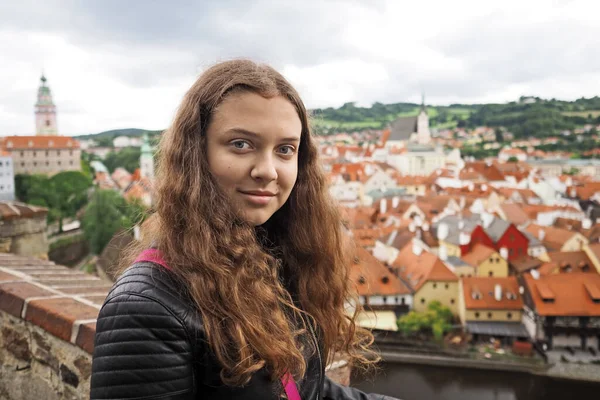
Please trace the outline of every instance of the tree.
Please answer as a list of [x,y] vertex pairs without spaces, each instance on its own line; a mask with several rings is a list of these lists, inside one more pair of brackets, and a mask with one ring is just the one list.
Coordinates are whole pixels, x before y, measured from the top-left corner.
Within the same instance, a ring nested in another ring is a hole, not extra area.
[[518,162],[518,158],[514,156],[510,156],[512,157],[509,157],[507,161],[511,163],[516,163]]
[[450,330],[453,317],[451,310],[447,307],[442,305],[439,301],[432,301],[428,306],[427,311],[421,312],[412,311],[400,318],[397,322],[398,327],[400,331],[407,335],[413,335],[422,332],[432,334],[436,340],[441,340],[446,332]]
[[504,139],[503,136],[502,131],[500,128],[496,128],[495,131],[495,139],[497,143],[502,143]]
[[112,174],[116,168],[121,167],[125,168],[128,172],[133,173],[136,169],[140,167],[140,158],[141,152],[140,148],[131,147],[125,148],[117,152],[113,151],[108,153],[103,163]]
[[96,189],[90,202],[86,207],[82,225],[85,237],[89,244],[93,254],[100,254],[113,236],[120,229],[131,229],[135,221],[134,217],[137,211],[131,209],[131,207],[118,192],[111,190],[106,190]]
[[54,194],[50,203],[51,207],[59,212],[59,231],[62,231],[62,222],[64,218],[71,217],[75,217],[77,211],[87,204],[88,198],[88,189],[92,186],[92,182],[91,178],[78,171],[64,171],[53,176],[48,180]]

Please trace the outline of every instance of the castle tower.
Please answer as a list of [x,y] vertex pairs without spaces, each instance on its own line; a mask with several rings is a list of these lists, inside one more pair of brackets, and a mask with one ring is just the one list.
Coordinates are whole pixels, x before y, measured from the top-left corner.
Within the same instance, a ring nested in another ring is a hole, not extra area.
[[140,174],[142,178],[154,179],[154,170],[153,153],[149,141],[147,134],[144,134],[143,139],[143,143],[141,147],[140,164]]
[[429,118],[426,111],[425,102],[424,97],[425,99],[424,92],[422,95],[422,101],[421,108],[419,114],[417,118],[417,142],[421,144],[427,144],[431,142],[431,134],[429,128]]
[[38,92],[37,101],[35,105],[36,135],[58,135],[56,116],[56,107],[53,102],[50,89],[46,84],[46,79],[43,74],[41,77],[41,83]]

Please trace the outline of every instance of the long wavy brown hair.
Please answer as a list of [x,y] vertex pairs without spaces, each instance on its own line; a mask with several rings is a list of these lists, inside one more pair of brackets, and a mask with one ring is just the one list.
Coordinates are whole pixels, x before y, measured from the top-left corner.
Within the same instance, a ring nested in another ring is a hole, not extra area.
[[[303,350],[320,351],[300,341],[303,333],[317,332],[322,348],[322,362],[330,362],[335,352],[345,353],[353,365],[367,367],[378,359],[369,348],[373,341],[372,333],[357,326],[355,320],[359,307],[348,275],[352,258],[336,204],[329,196],[327,182],[318,162],[318,151],[311,133],[308,113],[298,93],[285,78],[271,67],[246,60],[234,60],[217,64],[206,70],[187,92],[170,127],[162,134],[156,157],[157,165],[154,214],[145,224],[142,239],[131,246],[120,264],[113,269],[113,276],[118,276],[128,268],[138,253],[153,244],[159,249],[200,310],[210,346],[221,365],[221,378],[226,384],[241,385],[247,383],[254,372],[266,366],[273,379],[279,379],[288,371],[298,380],[305,375],[306,367]],[[206,154],[206,133],[215,109],[231,91],[252,91],[266,98],[282,96],[294,105],[303,126],[298,153],[298,178],[288,200],[262,227],[253,227],[241,220],[239,214],[219,188],[209,170]],[[358,308],[349,316],[347,306],[350,298]]]

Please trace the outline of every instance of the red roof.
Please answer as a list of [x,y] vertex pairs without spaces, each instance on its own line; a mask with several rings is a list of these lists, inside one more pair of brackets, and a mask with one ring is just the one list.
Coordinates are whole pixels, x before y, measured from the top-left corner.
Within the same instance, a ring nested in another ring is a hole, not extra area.
[[[523,309],[523,300],[519,292],[519,285],[515,276],[508,277],[468,277],[462,278],[463,293],[465,304],[467,310],[474,309],[518,310]],[[495,291],[498,284],[501,289],[500,301],[495,298]]]
[[367,251],[361,247],[357,247],[357,258],[353,263],[350,272],[351,281],[355,283],[359,295],[371,296],[372,295],[398,295],[411,294],[411,290],[397,277],[388,270],[383,264]]
[[600,274],[581,273],[559,274],[545,275],[536,280],[528,273],[523,275],[538,314],[544,316],[592,316],[596,317],[600,316],[600,301],[595,299],[600,289]]
[[8,151],[17,150],[40,149],[80,149],[80,142],[68,136],[8,136],[1,139],[0,145],[3,149]]

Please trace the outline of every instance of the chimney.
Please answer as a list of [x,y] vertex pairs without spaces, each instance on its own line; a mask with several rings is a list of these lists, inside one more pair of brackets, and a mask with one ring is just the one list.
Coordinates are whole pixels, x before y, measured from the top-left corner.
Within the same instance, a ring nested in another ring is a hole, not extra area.
[[464,229],[465,224],[463,220],[462,219],[458,221],[458,229],[460,230]]
[[423,250],[420,244],[415,240],[413,240],[412,248],[413,252],[416,256],[420,256],[421,255]]
[[428,222],[427,222],[425,222],[422,226],[423,231],[427,232],[428,230],[429,232],[430,226]]
[[533,268],[530,272],[532,277],[534,278],[532,279],[538,280],[540,278],[540,274],[538,270],[534,269]]
[[459,244],[462,246],[467,245],[470,243],[470,239],[471,239],[469,234],[465,232],[460,232],[459,237]]
[[592,225],[592,222],[590,218],[584,218],[582,222],[582,228],[585,229],[590,229]]
[[382,198],[380,201],[380,214],[385,214],[387,210],[387,200],[386,198]]
[[401,199],[397,196],[394,196],[392,199],[392,208],[394,208],[394,209],[398,207],[400,200]]
[[413,222],[411,222],[408,227],[410,232],[413,233],[415,232],[416,228],[415,223]]
[[545,231],[543,229],[539,229],[538,232],[538,239],[541,241],[543,241],[545,237]]
[[448,257],[447,251],[447,247],[445,245],[441,245],[443,246],[440,246],[438,252],[439,257],[442,261],[446,261]]
[[500,250],[500,254],[503,259],[507,260],[508,258],[509,253],[507,248],[503,247]]
[[444,240],[448,237],[449,233],[449,228],[448,224],[444,223],[440,223],[437,229],[437,236],[438,240]]
[[483,228],[486,229],[490,226],[494,219],[494,215],[486,212],[484,212],[483,214],[482,212]]
[[502,299],[502,288],[500,284],[496,284],[494,288],[494,296],[496,301],[501,301]]

